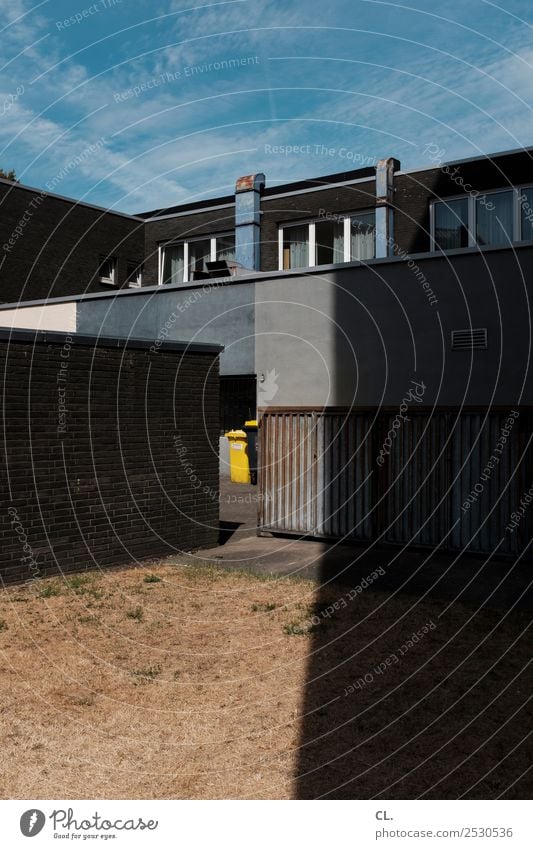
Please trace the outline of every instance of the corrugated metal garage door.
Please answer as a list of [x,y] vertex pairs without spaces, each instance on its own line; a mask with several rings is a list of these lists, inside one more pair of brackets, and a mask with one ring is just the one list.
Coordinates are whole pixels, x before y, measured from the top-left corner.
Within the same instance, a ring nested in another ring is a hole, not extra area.
[[265,530],[312,535],[318,537],[420,544],[456,550],[519,553],[530,540],[533,505],[512,532],[505,529],[533,481],[531,457],[531,413],[523,408],[518,415],[509,417],[509,411],[491,413],[447,411],[409,410],[407,419],[398,423],[398,411],[274,410],[262,413],[260,430],[261,472],[260,524]]

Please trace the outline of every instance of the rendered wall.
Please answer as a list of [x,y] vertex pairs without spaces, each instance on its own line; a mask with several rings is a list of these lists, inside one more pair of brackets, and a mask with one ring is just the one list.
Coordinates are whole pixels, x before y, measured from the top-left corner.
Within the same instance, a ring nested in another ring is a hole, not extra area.
[[65,302],[38,306],[22,307],[12,310],[0,310],[0,327],[23,328],[29,328],[39,330],[46,330],[70,332],[76,332],[76,302]]
[[186,287],[161,287],[154,290],[141,291],[115,298],[85,299],[78,303],[77,316],[77,329],[78,333],[114,336],[134,336],[153,340],[157,343],[164,339],[225,345],[220,360],[220,372],[225,375],[254,374],[254,283],[224,284],[206,281],[205,285]]
[[[365,266],[340,268],[320,275],[311,273],[294,278],[272,277],[256,283],[256,369],[260,394],[259,406],[373,406],[399,404],[415,381],[424,382],[423,404],[450,405],[533,404],[530,355],[531,337],[531,281],[533,273],[533,247],[420,258],[416,263],[394,260]],[[470,328],[488,328],[488,350],[451,350],[451,331]],[[261,385],[272,387],[261,403]],[[432,292],[436,300],[431,302],[428,293]]]

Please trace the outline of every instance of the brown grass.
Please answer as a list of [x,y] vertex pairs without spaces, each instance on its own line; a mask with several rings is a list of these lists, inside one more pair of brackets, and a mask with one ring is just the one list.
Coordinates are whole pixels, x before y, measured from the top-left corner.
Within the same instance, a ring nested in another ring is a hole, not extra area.
[[[517,712],[514,725],[505,722],[524,701],[526,665],[530,656],[526,640],[521,638],[525,620],[519,613],[503,619],[500,613],[483,611],[472,619],[472,611],[456,603],[439,619],[444,604],[383,595],[370,588],[315,629],[308,619],[347,591],[332,587],[318,591],[311,581],[266,579],[214,569],[151,564],[148,568],[125,569],[43,581],[0,591],[0,743],[0,796],[7,798],[283,798],[334,795],[368,799],[396,781],[388,797],[413,798],[425,792],[437,797],[456,797],[479,781],[473,794],[498,795],[512,784],[515,793],[523,792],[523,782],[513,783],[530,763],[520,741],[530,713]],[[366,687],[346,697],[342,691],[398,649],[411,633],[432,619],[438,626],[400,661]],[[419,715],[413,707],[426,692],[430,693]],[[470,692],[470,688],[490,668],[490,675]],[[352,786],[344,782],[353,776],[361,776]],[[497,638],[485,639],[496,625]],[[400,745],[405,747],[391,760],[390,755]],[[444,720],[438,717],[451,704]]]
[[[61,579],[47,580],[28,588],[12,588],[1,591],[0,618],[6,622],[0,636],[3,654],[0,672],[1,759],[2,795],[18,798],[197,798],[290,796],[308,641],[284,634],[283,625],[303,616],[314,589],[311,583],[282,580],[260,580],[247,575],[167,566],[115,571],[73,579],[75,587]],[[155,574],[163,580],[144,582],[143,577]]]

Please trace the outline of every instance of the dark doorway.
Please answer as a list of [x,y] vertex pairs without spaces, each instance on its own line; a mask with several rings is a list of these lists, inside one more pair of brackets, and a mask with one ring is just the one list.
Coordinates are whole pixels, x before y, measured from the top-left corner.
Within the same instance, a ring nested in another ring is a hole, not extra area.
[[256,418],[256,375],[242,375],[240,376],[220,376],[220,417],[222,434],[229,430],[242,427],[246,421]]

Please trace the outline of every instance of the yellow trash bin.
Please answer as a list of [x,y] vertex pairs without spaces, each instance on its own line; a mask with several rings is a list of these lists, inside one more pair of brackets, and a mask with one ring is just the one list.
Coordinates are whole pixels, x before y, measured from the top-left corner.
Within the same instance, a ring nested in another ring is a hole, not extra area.
[[245,484],[251,482],[250,469],[247,447],[247,433],[243,430],[230,430],[224,435],[229,439],[230,461],[230,476],[232,482]]

